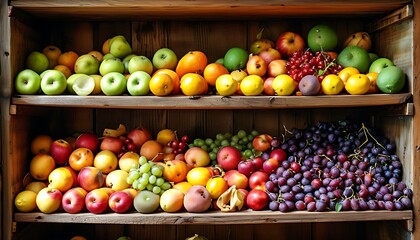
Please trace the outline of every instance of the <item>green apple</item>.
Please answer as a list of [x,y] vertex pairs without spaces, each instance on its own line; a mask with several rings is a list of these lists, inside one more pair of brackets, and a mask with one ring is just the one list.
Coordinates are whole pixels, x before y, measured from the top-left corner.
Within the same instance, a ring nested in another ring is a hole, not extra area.
[[41,79],[41,78],[38,73],[30,69],[25,69],[18,73],[15,80],[15,88],[17,92],[17,93],[21,94],[30,95],[38,93],[40,89]]
[[67,81],[65,76],[61,71],[53,69],[49,70],[47,70],[42,73],[41,76],[42,77],[41,82],[41,89],[44,94],[49,95],[57,95],[61,94],[66,90],[67,86]]
[[380,91],[384,93],[397,93],[401,91],[404,86],[405,82],[405,75],[403,71],[399,67],[395,66],[390,66],[381,70],[378,75],[376,80],[376,84]]
[[[90,87],[90,83],[88,83],[85,87],[85,83],[84,85],[83,81],[91,81],[90,78],[93,80],[93,88],[95,87],[95,83],[94,78],[88,75],[84,74],[72,74],[67,80],[67,90],[69,94],[84,95],[86,95],[86,92],[89,92]],[[87,94],[88,96],[92,91],[93,93],[93,89]],[[75,84],[79,86],[75,87]],[[78,79],[82,79],[83,80],[78,80]],[[77,92],[76,90],[77,87]]]
[[117,58],[115,56],[110,53],[108,53],[104,55],[102,59],[102,61],[108,59],[113,58]]
[[126,90],[127,85],[127,81],[125,77],[122,73],[116,72],[110,72],[103,76],[100,83],[100,86],[103,93],[108,96],[115,96],[122,95]]
[[353,67],[357,68],[360,72],[361,73],[366,73],[369,69],[371,62],[368,52],[364,49],[360,47],[356,46],[349,46],[345,48],[339,53],[339,54],[337,58],[337,63],[342,65],[344,67]]
[[128,65],[128,69],[130,74],[136,71],[144,71],[148,73],[150,76],[153,72],[153,65],[151,61],[145,56],[135,56],[129,61]]
[[127,81],[127,89],[131,96],[143,96],[148,94],[150,90],[149,85],[149,84],[151,77],[149,74],[144,71],[138,71],[131,73]]
[[128,68],[128,64],[131,59],[136,56],[138,55],[135,54],[131,54],[123,58],[122,63],[123,61],[124,68],[124,72],[125,74],[129,73]]
[[130,45],[124,36],[120,35],[111,38],[110,43],[110,53],[114,56],[121,59],[127,56],[132,53],[132,49]]
[[370,57],[371,62],[373,62],[379,58],[379,56],[375,53],[368,53]]
[[224,58],[219,58],[214,62],[217,63],[224,65]]
[[154,68],[155,69],[169,69],[174,70],[176,67],[178,60],[177,56],[174,51],[168,48],[160,48],[155,52],[153,56],[152,61]]
[[38,51],[33,51],[27,56],[26,63],[27,68],[31,69],[37,73],[40,74],[44,71],[48,69],[49,65],[49,61],[46,55]]
[[308,33],[307,39],[308,45],[310,49],[312,52],[323,51],[334,51],[337,46],[338,39],[337,34],[335,30],[329,26],[321,24],[313,27],[312,27]]
[[88,74],[94,74],[98,73],[100,63],[98,59],[94,56],[90,54],[86,54],[79,56],[75,63],[74,69],[75,73]]
[[369,72],[374,72],[378,73],[383,69],[390,66],[395,66],[391,59],[385,58],[378,58],[378,59],[372,62],[369,68]]
[[104,76],[108,73],[113,72],[124,73],[124,65],[120,59],[118,58],[110,58],[102,61],[99,67],[99,73],[103,76]]

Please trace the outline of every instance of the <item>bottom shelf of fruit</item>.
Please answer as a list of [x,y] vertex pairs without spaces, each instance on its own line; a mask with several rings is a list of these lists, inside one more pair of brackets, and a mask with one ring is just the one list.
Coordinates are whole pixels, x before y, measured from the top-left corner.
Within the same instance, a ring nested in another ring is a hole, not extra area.
[[144,214],[136,212],[120,214],[118,213],[107,213],[103,214],[81,213],[76,214],[62,213],[46,214],[38,212],[28,213],[15,213],[14,220],[18,222],[35,222],[76,223],[107,224],[257,224],[280,223],[326,222],[374,221],[390,221],[394,220],[413,221],[413,214],[411,210],[396,211],[380,210],[356,211],[350,211],[334,212],[336,211],[322,212],[294,211],[285,213],[267,210],[262,211],[242,210],[243,211],[233,212],[210,211],[203,213],[174,213],[160,212],[148,214]]

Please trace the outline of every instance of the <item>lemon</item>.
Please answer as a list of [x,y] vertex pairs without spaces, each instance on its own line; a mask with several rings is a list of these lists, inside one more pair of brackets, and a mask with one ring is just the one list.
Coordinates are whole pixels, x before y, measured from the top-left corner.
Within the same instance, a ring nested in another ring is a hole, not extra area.
[[348,93],[352,95],[360,95],[365,94],[369,91],[370,85],[370,81],[368,77],[364,74],[357,74],[350,76],[347,80],[346,85],[345,83],[345,88]]
[[272,83],[272,87],[276,95],[281,96],[286,96],[290,95],[295,91],[297,84],[293,79],[293,78],[286,74],[280,74],[273,79]]
[[264,81],[260,76],[256,75],[247,75],[240,83],[240,89],[242,93],[246,96],[254,96],[259,95],[263,92],[264,88]]
[[342,91],[344,87],[344,83],[343,82],[338,75],[333,74],[329,74],[322,80],[321,85],[323,93],[329,95],[334,95],[338,94]]
[[358,74],[360,73],[358,69],[353,67],[347,67],[343,69],[338,73],[339,78],[345,83],[343,84],[345,84],[348,78],[353,75]]
[[243,70],[235,70],[230,73],[234,80],[238,82],[240,82],[247,76],[248,76],[247,72]]
[[229,96],[234,94],[237,90],[238,81],[237,83],[230,74],[223,74],[216,79],[215,86],[218,93],[222,96]]
[[37,206],[36,203],[36,199],[37,193],[34,192],[29,190],[25,190],[21,192],[15,197],[15,205],[17,209],[21,212],[30,212],[34,210]]

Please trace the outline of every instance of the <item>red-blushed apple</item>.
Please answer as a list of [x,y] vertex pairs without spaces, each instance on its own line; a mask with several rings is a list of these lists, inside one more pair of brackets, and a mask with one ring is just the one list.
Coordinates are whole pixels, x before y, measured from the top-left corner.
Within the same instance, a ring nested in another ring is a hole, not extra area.
[[75,143],[75,147],[78,148],[84,147],[89,149],[94,153],[96,153],[98,149],[99,145],[99,140],[98,136],[92,133],[87,132],[80,134],[77,138]]
[[83,167],[92,166],[93,166],[94,154],[91,150],[91,149],[83,147],[78,147],[80,148],[77,148],[70,154],[68,162],[69,166],[76,171],[80,171]]
[[263,163],[264,162],[263,158],[259,156],[260,157],[255,157],[251,160],[254,165],[254,167],[255,171],[260,170],[262,169]]
[[242,209],[245,209],[249,207],[246,205],[246,199],[248,195],[249,191],[246,189],[238,189],[238,191],[242,193],[244,196],[245,201],[243,206]]
[[246,199],[246,203],[249,208],[253,210],[258,211],[265,209],[269,201],[269,198],[266,192],[262,190],[258,189],[252,189],[247,195]]
[[286,66],[287,60],[281,59],[277,59],[270,62],[267,67],[267,73],[269,77],[275,77],[281,74],[285,74],[287,73],[287,69]]
[[112,151],[108,150],[103,150],[96,154],[94,158],[93,165],[95,167],[102,171],[105,174],[107,174],[116,169],[117,169],[118,165],[118,159],[116,155]]
[[200,147],[192,147],[187,150],[184,155],[185,162],[191,167],[204,167],[209,165],[210,161],[210,157],[207,151],[206,151]]
[[241,173],[236,170],[231,170],[227,172],[233,171],[233,172],[229,174],[227,178],[225,178],[228,185],[230,187],[234,185],[235,185],[237,189],[244,189],[248,187],[248,183],[249,183],[248,177]]
[[253,147],[255,150],[263,152],[268,150],[271,148],[271,144],[272,136],[268,134],[261,134],[256,136],[255,136],[252,142]]
[[78,213],[84,210],[85,208],[85,198],[87,194],[87,191],[80,187],[76,187],[70,189],[63,194],[62,201],[62,207],[65,212],[73,214]]
[[265,190],[265,184],[269,179],[269,175],[266,173],[260,170],[253,173],[249,178],[249,185],[250,189],[260,189]]
[[50,154],[54,159],[56,163],[56,165],[65,165],[68,161],[68,159],[73,150],[71,146],[66,140],[62,139],[59,139],[52,142],[50,148]]
[[111,210],[117,213],[124,213],[128,211],[132,208],[133,204],[133,200],[132,196],[128,193],[123,191],[117,191],[113,193],[109,196],[109,198],[108,203]]
[[61,205],[62,197],[62,193],[60,190],[53,188],[48,187],[41,189],[38,193],[36,197],[36,204],[39,210],[43,213],[52,213],[58,210]]
[[261,77],[265,75],[267,70],[267,65],[268,65],[264,58],[259,55],[254,55],[250,57],[249,58],[246,65],[246,67],[247,73],[250,75],[256,75],[261,76]]
[[98,168],[94,167],[83,167],[79,172],[77,178],[79,185],[88,192],[94,189],[101,188],[104,184],[105,178],[102,172]]
[[273,60],[277,60],[282,58],[281,54],[277,49],[273,48],[270,48],[266,50],[259,53],[259,56],[263,59],[264,59],[267,65],[268,66]]
[[118,156],[119,153],[121,153],[124,145],[123,141],[119,138],[115,137],[105,137],[101,142],[100,146],[100,150],[109,150],[113,152],[114,154]]
[[103,189],[93,189],[92,191],[88,192],[85,198],[85,205],[87,210],[92,213],[97,214],[103,213],[107,211],[109,208],[109,196],[107,192]]
[[210,207],[212,200],[211,196],[207,189],[203,186],[199,185],[196,185],[189,188],[184,197],[183,202],[184,208],[189,212],[203,212],[207,211]]
[[140,150],[141,146],[147,141],[152,139],[152,136],[149,130],[143,127],[139,127],[134,129],[133,129],[128,132],[126,137],[132,141],[138,150]]
[[286,59],[287,58],[292,56],[294,52],[301,51],[304,49],[305,45],[305,41],[299,34],[292,32],[285,32],[281,34],[277,37],[276,44],[276,48],[280,53],[282,57]]
[[264,89],[263,91],[265,95],[267,95],[271,96],[275,95],[274,89],[272,87],[272,82],[274,78],[275,77],[269,77],[264,80],[263,90]]
[[77,172],[69,166],[67,165],[62,167],[69,169],[68,170],[70,171],[73,178],[73,183],[72,188],[76,187],[80,187],[79,186],[77,179],[78,172]]
[[217,162],[220,167],[224,170],[226,171],[236,169],[239,163],[242,159],[242,155],[240,151],[236,148],[232,146],[225,146],[221,148],[220,148],[217,153]]
[[279,148],[277,149],[273,149],[270,153],[269,158],[273,158],[275,159],[280,163],[287,159],[287,154],[283,149],[279,149]]
[[278,160],[274,158],[270,158],[263,162],[263,171],[268,174],[275,173],[280,164]]
[[172,160],[161,164],[164,166],[163,175],[164,179],[170,182],[177,183],[184,181],[186,178],[189,168],[187,165],[187,163],[181,160]]
[[239,162],[237,168],[238,172],[242,173],[243,174],[248,177],[255,171],[255,167],[251,159],[246,159],[248,160],[243,160]]

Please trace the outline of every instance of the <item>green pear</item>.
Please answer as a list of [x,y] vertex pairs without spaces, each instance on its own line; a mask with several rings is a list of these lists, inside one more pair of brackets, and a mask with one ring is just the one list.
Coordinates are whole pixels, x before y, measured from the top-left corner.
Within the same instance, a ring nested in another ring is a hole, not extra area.
[[132,53],[132,49],[130,45],[124,36],[120,35],[113,37],[110,41],[110,53],[114,56],[121,59],[127,56]]

